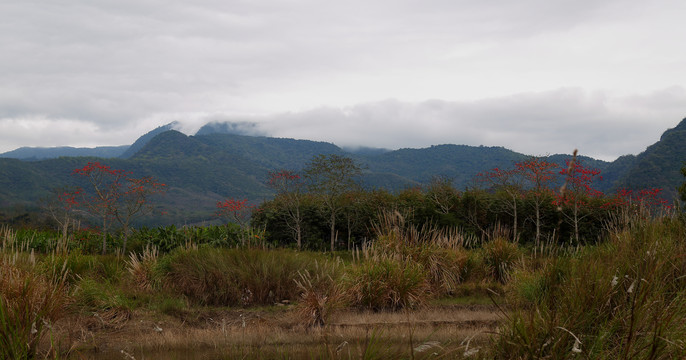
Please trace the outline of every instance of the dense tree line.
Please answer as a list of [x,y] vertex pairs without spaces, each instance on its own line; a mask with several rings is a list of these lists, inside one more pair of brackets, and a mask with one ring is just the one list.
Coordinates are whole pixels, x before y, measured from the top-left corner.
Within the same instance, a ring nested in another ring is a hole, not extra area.
[[[671,211],[668,202],[660,197],[661,189],[650,189],[637,191],[621,190],[611,196],[594,189],[594,183],[601,180],[600,171],[585,166],[573,156],[562,166],[536,157],[513,164],[511,169],[495,169],[479,174],[474,180],[474,185],[462,190],[456,189],[449,178],[435,177],[425,187],[414,187],[394,192],[381,189],[364,190],[353,182],[360,173],[360,167],[344,157],[323,155],[315,158],[302,176],[293,171],[281,170],[272,173],[269,182],[275,184],[276,196],[258,207],[253,214],[252,226],[264,229],[270,241],[279,245],[301,247],[312,249],[349,249],[371,239],[373,226],[384,212],[397,211],[414,225],[430,224],[438,228],[454,228],[477,240],[504,235],[522,244],[538,244],[543,241],[579,243],[596,243],[611,223],[624,220],[627,211],[640,212],[649,217],[657,211]],[[327,193],[320,179],[328,171],[322,163],[347,163],[348,169],[326,179],[347,184]],[[562,189],[552,185],[563,183]]]

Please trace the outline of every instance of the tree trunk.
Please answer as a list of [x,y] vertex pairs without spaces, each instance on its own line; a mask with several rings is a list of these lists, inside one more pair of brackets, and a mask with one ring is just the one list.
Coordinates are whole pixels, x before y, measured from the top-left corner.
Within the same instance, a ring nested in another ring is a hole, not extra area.
[[105,255],[106,253],[107,234],[107,220],[105,219],[103,219],[103,228],[102,230],[103,234],[102,251],[102,255]]
[[331,214],[330,225],[331,223],[330,234],[330,245],[332,253],[334,251],[335,241],[335,220],[336,216],[335,215],[335,211],[332,210]]
[[513,197],[513,225],[513,241],[517,242],[518,234],[518,219],[517,206],[517,202],[516,197]]
[[537,201],[535,208],[536,214],[536,229],[535,242],[536,246],[538,246],[540,241],[540,225],[541,227],[540,220],[540,205]]
[[124,234],[124,238],[122,254],[125,255],[126,255],[126,251],[128,238],[128,230],[129,232],[128,224],[124,226],[123,230]]

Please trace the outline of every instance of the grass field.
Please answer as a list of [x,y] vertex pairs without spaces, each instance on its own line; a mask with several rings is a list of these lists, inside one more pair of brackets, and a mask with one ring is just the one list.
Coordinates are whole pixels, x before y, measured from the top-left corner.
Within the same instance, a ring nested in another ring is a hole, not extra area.
[[390,217],[376,229],[377,239],[359,251],[337,254],[261,248],[226,248],[188,244],[161,255],[155,248],[125,255],[93,255],[71,250],[37,253],[11,228],[0,230],[0,340],[1,358],[148,359],[177,358],[288,358],[373,359],[398,358],[613,358],[669,359],[686,357],[686,226],[680,218],[636,219],[608,225],[609,236],[595,245],[576,246],[547,242],[533,248],[509,241],[506,232],[498,231],[480,244],[467,244],[454,232],[420,231]]

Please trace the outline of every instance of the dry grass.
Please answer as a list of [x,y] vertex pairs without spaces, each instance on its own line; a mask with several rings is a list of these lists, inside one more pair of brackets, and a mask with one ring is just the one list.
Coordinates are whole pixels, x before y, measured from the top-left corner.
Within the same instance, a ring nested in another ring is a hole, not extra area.
[[43,276],[35,271],[28,271],[18,267],[12,263],[7,263],[0,259],[0,358],[33,358],[36,354],[37,345],[43,335],[45,329],[50,327],[52,323],[62,316],[67,302],[67,295],[65,289],[66,273],[63,269],[48,277]]
[[[122,350],[138,358],[147,354],[146,358],[172,351],[177,355],[185,351],[233,356],[262,354],[261,358],[270,358],[278,354],[277,358],[363,358],[363,353],[371,351],[374,340],[383,355],[390,351],[407,354],[410,348],[420,347],[444,354],[451,352],[461,352],[465,341],[471,339],[471,347],[483,346],[502,318],[493,307],[481,306],[477,307],[445,307],[408,312],[372,312],[342,311],[335,314],[330,323],[318,328],[308,328],[301,323],[296,308],[282,311],[210,310],[204,313],[188,314],[187,319],[137,311],[130,320],[120,329],[105,328],[89,330],[83,325],[83,321],[66,320],[58,326],[65,338],[69,329],[80,344],[63,344],[72,348],[97,349],[99,354],[118,354]],[[81,350],[82,355],[87,355],[90,350]]]
[[154,271],[156,264],[157,266],[158,251],[157,247],[152,247],[146,246],[144,250],[140,255],[132,252],[130,255],[130,259],[126,262],[126,266],[134,286],[141,290],[146,291],[151,291],[155,282]]

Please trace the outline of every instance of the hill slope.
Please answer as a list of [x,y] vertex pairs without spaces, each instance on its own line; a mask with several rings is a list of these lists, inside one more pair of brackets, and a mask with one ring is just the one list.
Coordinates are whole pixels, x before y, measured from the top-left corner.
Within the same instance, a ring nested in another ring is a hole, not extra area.
[[631,189],[636,188],[663,188],[666,195],[672,196],[676,195],[676,188],[685,181],[680,172],[680,168],[686,163],[686,117],[675,127],[664,132],[659,141],[649,147],[635,158],[634,162],[619,179],[617,185]]

